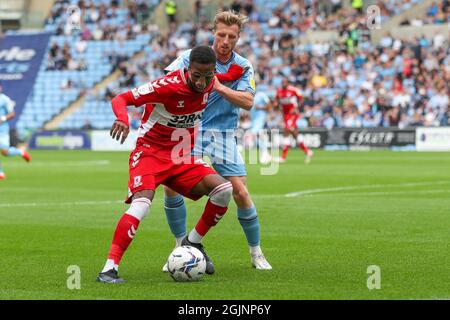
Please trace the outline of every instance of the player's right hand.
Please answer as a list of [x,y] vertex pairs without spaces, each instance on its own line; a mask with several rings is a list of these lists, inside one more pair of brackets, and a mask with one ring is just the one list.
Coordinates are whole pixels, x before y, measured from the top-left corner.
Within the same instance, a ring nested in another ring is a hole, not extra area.
[[129,126],[119,120],[116,120],[113,124],[111,129],[110,132],[110,136],[114,139],[118,141],[121,137],[121,142],[119,143],[123,144],[127,137],[130,131]]

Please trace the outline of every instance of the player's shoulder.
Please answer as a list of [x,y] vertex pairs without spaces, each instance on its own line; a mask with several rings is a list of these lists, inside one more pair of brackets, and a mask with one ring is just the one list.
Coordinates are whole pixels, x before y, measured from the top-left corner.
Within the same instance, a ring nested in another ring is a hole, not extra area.
[[184,68],[170,72],[163,76],[153,81],[143,84],[138,87],[131,90],[132,94],[136,99],[142,96],[148,95],[154,93],[168,97],[172,97],[175,93],[179,91],[180,87],[184,86],[186,83],[184,76]]
[[182,69],[175,70],[168,73],[162,77],[150,83],[156,89],[161,89],[166,91],[173,92],[177,91],[181,87],[186,86],[187,82],[185,74],[186,69],[184,68],[180,68]]
[[182,74],[184,75],[182,72],[183,70],[184,72],[184,68],[179,69],[175,70],[174,70],[167,73],[163,76],[160,78],[155,81],[157,81],[161,79],[166,78],[181,77],[181,73]]
[[189,49],[184,51],[180,54],[177,57],[171,64],[164,69],[164,70],[166,73],[179,69],[183,67],[187,67],[189,63],[189,57],[192,50],[193,49]]
[[192,50],[193,49],[188,49],[181,52],[177,57],[177,61],[178,59],[183,60],[188,60],[191,52]]
[[191,53],[192,49],[188,49],[184,51],[180,54],[180,56],[185,57],[189,57],[190,53]]
[[252,65],[250,61],[242,56],[235,52],[233,52],[234,56],[233,57],[233,63],[238,65],[242,67],[252,67]]

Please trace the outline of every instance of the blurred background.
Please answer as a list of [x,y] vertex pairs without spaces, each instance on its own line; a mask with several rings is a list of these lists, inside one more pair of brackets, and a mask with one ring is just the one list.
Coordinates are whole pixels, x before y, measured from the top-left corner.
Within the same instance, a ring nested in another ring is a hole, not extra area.
[[[450,90],[450,1],[408,0],[371,1],[367,0],[237,0],[233,1],[205,0],[169,1],[153,0],[1,0],[0,5],[0,81],[4,93],[16,102],[14,119],[10,122],[12,144],[29,143],[31,148],[86,148],[92,130],[109,129],[115,118],[109,102],[115,95],[163,75],[162,70],[183,51],[199,44],[212,44],[211,21],[217,11],[231,9],[248,16],[250,20],[241,35],[236,50],[254,65],[257,90],[267,93],[272,102],[285,77],[304,95],[297,124],[307,145],[316,148],[379,147],[417,149],[418,139],[423,143],[436,127],[442,129],[450,126],[449,98]],[[282,112],[272,103],[265,125],[267,129],[283,129]],[[239,126],[246,130],[252,127],[252,112],[242,111]],[[129,109],[132,128],[137,129],[140,123],[141,109]],[[441,141],[433,141],[442,149],[450,135],[447,128]],[[38,139],[43,136],[71,137],[71,139]],[[247,146],[253,145],[250,139],[241,143]]]

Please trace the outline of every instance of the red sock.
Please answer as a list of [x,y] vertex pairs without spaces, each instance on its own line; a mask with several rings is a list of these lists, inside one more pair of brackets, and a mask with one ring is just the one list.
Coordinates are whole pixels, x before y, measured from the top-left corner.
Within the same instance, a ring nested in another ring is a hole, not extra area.
[[304,152],[306,155],[309,151],[309,148],[302,142],[299,143],[299,148],[301,148]]
[[226,212],[228,208],[227,207],[223,207],[216,205],[209,200],[206,205],[205,209],[200,219],[195,227],[196,231],[202,236],[206,236],[205,235],[209,230],[209,229],[217,224]]
[[282,159],[286,159],[289,148],[289,145],[285,145],[282,150],[282,154],[281,157]]
[[114,260],[114,263],[118,265],[124,253],[133,239],[137,229],[140,222],[137,218],[126,213],[121,217],[118,223],[114,234],[113,239],[108,258]]

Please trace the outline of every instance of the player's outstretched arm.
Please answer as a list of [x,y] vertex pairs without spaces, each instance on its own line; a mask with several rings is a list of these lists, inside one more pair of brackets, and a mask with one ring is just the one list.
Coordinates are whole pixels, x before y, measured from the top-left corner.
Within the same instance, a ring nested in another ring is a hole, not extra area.
[[117,140],[121,139],[121,144],[123,144],[128,135],[130,130],[129,127],[129,122],[127,110],[127,106],[133,104],[134,100],[130,93],[126,92],[118,95],[113,98],[111,102],[113,110],[117,118],[113,124],[110,131],[110,135],[113,139]]
[[216,75],[216,77],[213,89],[220,94],[227,100],[233,104],[238,106],[246,110],[250,110],[252,108],[253,104],[254,97],[252,93],[245,91],[239,91],[231,89],[224,85],[220,83]]

